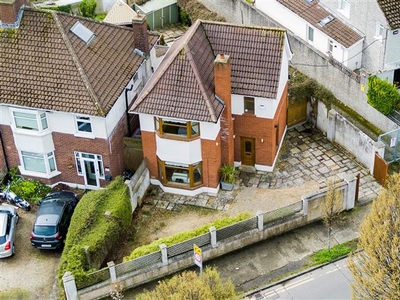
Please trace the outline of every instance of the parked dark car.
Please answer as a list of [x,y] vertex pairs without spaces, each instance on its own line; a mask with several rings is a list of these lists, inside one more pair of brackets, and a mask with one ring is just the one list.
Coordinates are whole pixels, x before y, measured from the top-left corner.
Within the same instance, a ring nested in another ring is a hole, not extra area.
[[63,245],[74,210],[79,200],[77,195],[70,191],[51,192],[39,202],[40,206],[36,216],[32,231],[30,235],[31,245],[39,249],[61,249]]
[[0,205],[0,258],[8,257],[15,254],[15,247],[14,243],[15,241],[16,225],[19,219],[19,216],[15,207],[8,205]]

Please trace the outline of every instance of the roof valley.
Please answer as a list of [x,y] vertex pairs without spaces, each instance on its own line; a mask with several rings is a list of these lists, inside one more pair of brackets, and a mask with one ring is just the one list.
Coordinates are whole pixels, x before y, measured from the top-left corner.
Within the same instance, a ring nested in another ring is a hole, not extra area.
[[103,116],[105,115],[104,111],[100,105],[100,102],[93,89],[89,81],[89,80],[84,71],[82,65],[81,65],[77,56],[73,49],[73,48],[63,28],[56,12],[55,11],[51,11],[54,20],[56,25],[60,32],[66,46],[68,50],[71,55],[79,73],[92,100],[95,106],[98,113]]

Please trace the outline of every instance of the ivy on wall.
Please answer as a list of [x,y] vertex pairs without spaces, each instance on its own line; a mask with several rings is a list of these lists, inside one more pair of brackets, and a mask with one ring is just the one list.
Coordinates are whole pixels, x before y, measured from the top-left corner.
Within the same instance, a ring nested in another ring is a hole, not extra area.
[[387,115],[390,114],[397,108],[400,101],[400,94],[394,86],[388,82],[379,78],[376,76],[370,76],[368,79],[368,90],[367,95],[368,103],[373,107],[383,114]]

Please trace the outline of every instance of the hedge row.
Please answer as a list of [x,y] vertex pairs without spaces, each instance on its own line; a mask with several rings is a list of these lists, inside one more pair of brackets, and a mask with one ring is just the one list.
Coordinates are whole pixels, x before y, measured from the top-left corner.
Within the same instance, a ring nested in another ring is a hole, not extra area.
[[58,279],[62,287],[62,276],[68,271],[73,274],[77,283],[82,282],[87,278],[86,274],[95,270],[99,269],[111,248],[116,244],[122,234],[126,231],[130,224],[131,220],[131,207],[127,185],[124,184],[123,178],[119,176],[114,179],[105,189],[88,192],[81,198],[76,208],[72,218],[58,270]]

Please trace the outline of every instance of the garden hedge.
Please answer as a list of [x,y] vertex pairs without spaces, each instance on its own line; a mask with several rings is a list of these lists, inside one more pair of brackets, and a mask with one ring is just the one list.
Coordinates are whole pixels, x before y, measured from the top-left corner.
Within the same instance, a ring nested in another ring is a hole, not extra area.
[[122,177],[118,176],[104,189],[89,192],[83,195],[78,204],[73,215],[66,239],[58,271],[58,278],[62,287],[62,276],[68,271],[73,274],[77,283],[84,281],[87,273],[91,272],[100,268],[109,252],[129,226],[132,218],[128,187],[125,185]]

